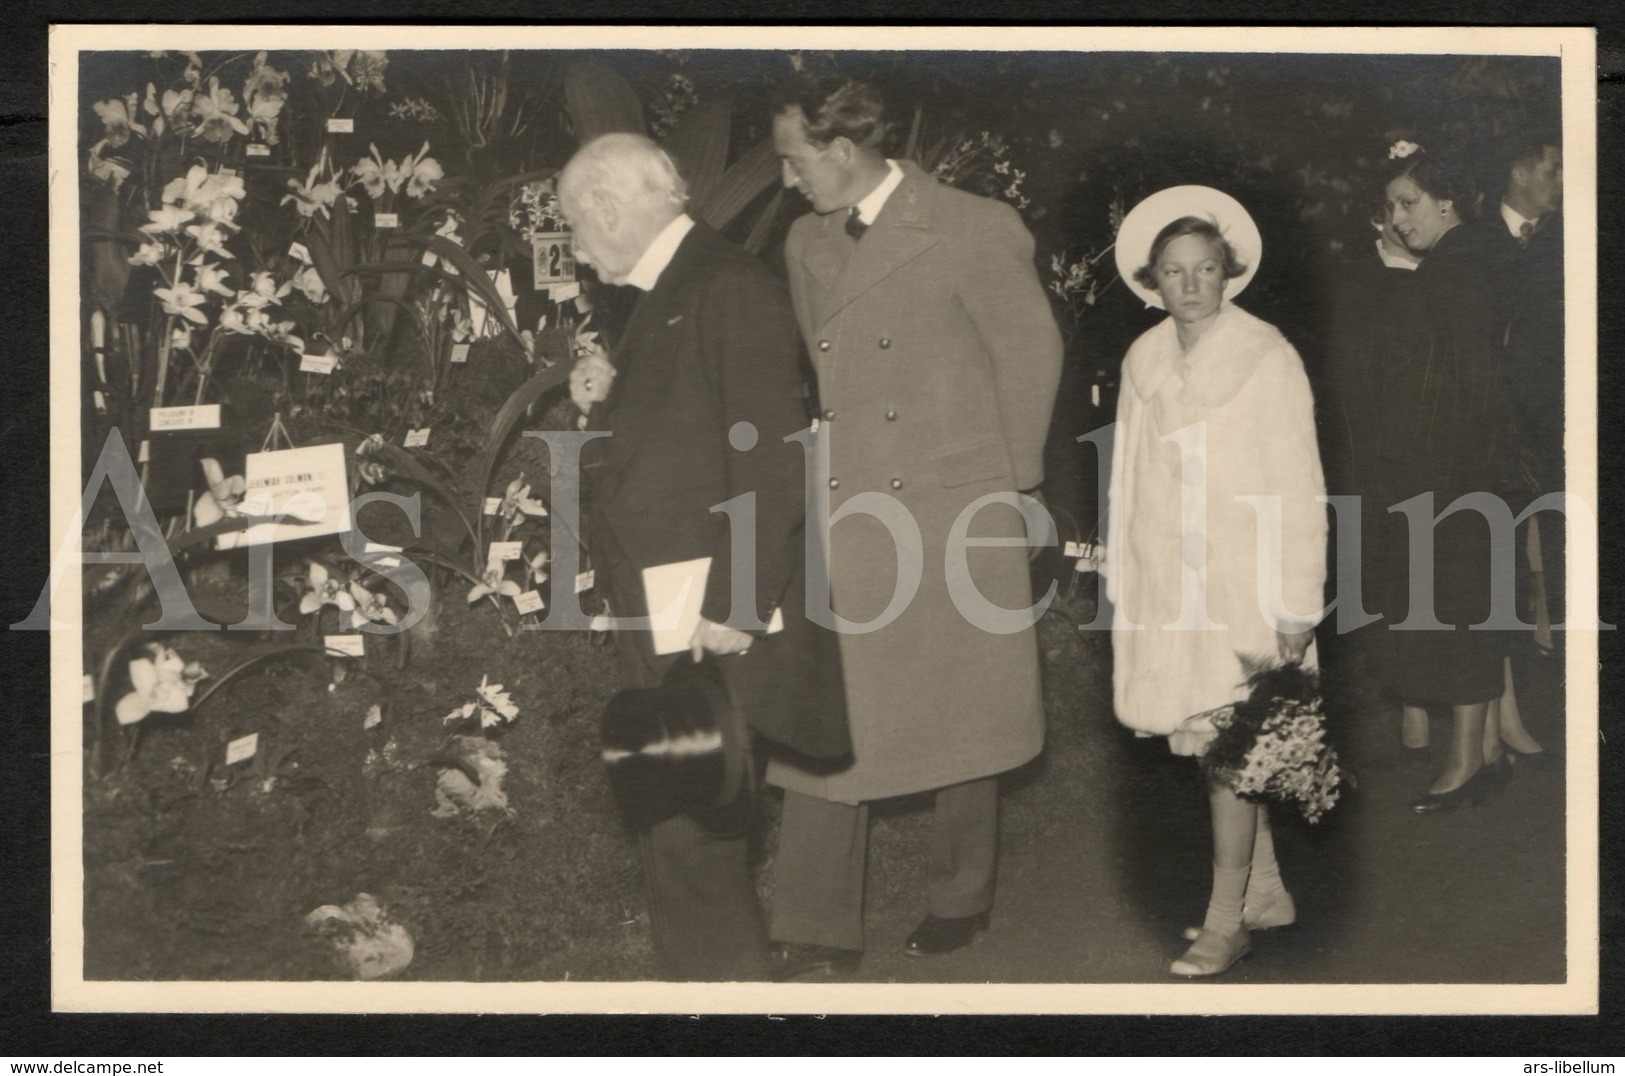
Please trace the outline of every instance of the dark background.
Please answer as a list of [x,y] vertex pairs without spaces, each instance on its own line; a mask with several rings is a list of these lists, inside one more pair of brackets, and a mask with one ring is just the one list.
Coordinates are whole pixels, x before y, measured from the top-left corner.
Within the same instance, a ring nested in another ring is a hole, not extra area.
[[[0,779],[11,815],[4,829],[0,997],[0,1027],[7,1054],[49,1056],[325,1053],[963,1053],[1524,1054],[1575,1058],[1623,1053],[1619,1010],[1619,770],[1602,743],[1602,1015],[1594,1018],[1253,1018],[1220,1020],[1168,1017],[966,1018],[566,1017],[75,1016],[49,1013],[49,703],[47,634],[7,633],[5,654],[9,709],[0,748]],[[50,22],[244,22],[242,7],[196,2],[186,5],[99,6],[37,3],[11,8],[7,60],[0,72],[0,169],[8,237],[0,273],[8,319],[9,398],[3,428],[3,498],[13,520],[3,576],[7,624],[30,611],[50,567],[47,421],[49,393],[46,311],[45,30]],[[1605,4],[1479,4],[1473,22],[1599,25],[1599,178],[1620,174],[1619,114],[1625,38]],[[893,3],[885,5],[708,5],[703,16],[712,22],[986,22],[989,11],[963,5]],[[1604,182],[1599,201],[1599,414],[1610,416],[1620,388],[1610,357],[1622,329],[1609,270],[1622,248],[1618,186]],[[1016,5],[1009,19],[1075,23],[1186,23],[1210,16],[1209,7],[1169,2],[1149,11],[1111,2],[1085,5]],[[277,22],[417,22],[444,17],[444,7],[420,2],[334,7],[309,2],[278,5]],[[1603,620],[1618,620],[1618,492],[1609,482],[1613,423],[1604,418],[1600,434]],[[697,14],[668,5],[577,3],[558,22],[662,23]],[[1278,4],[1232,5],[1225,24],[1343,21],[1348,9]],[[1465,14],[1454,4],[1363,5],[1363,22],[1461,25]],[[455,12],[457,25],[538,21],[532,8],[470,1]],[[1290,331],[1290,308],[1260,280],[1250,306]],[[1603,634],[1603,699],[1609,699],[1617,636]],[[1602,733],[1619,732],[1611,707],[1603,706]],[[1183,183],[1209,178],[1179,171]],[[1584,178],[1570,172],[1571,189]]]

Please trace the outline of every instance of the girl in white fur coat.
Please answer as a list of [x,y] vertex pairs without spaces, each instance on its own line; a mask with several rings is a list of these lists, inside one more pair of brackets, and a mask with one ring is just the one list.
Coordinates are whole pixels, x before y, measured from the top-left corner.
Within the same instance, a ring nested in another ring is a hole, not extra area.
[[[1297,352],[1277,330],[1225,300],[1257,269],[1257,232],[1238,204],[1207,188],[1177,188],[1152,196],[1126,220],[1119,238],[1119,264],[1134,254],[1131,232],[1157,228],[1148,259],[1132,276],[1171,316],[1138,338],[1125,359],[1112,468],[1105,572],[1113,605],[1114,697],[1118,719],[1142,735],[1167,735],[1174,753],[1201,755],[1212,738],[1211,724],[1186,720],[1248,696],[1242,656],[1314,663],[1313,626],[1323,603],[1326,516],[1310,389]],[[1209,793],[1214,847],[1214,883],[1206,917],[1188,952],[1170,966],[1175,975],[1211,975],[1224,971],[1249,949],[1248,932],[1294,922],[1295,909],[1276,866],[1266,809],[1214,782]]]

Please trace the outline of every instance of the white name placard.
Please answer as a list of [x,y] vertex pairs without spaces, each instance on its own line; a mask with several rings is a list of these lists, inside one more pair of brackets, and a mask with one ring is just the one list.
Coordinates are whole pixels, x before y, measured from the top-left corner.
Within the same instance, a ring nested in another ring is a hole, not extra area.
[[451,349],[450,362],[455,363],[467,363],[471,344],[464,342],[462,343],[454,343]]
[[330,133],[354,133],[354,118],[329,118],[326,123],[326,130]]
[[[250,454],[246,457],[244,513],[254,515],[281,515],[284,521],[258,524],[242,531],[220,535],[220,548],[232,548],[348,532],[352,528],[344,446],[336,443]],[[250,504],[261,510],[249,512]]]
[[399,225],[399,218],[397,213],[389,212],[380,212],[375,214],[375,226],[379,228],[397,228]]
[[350,657],[364,657],[364,638],[361,634],[353,633],[344,634],[329,634],[325,636],[325,646],[330,652],[334,652]]
[[332,354],[320,355],[306,354],[302,356],[299,368],[301,372],[329,375],[336,369],[338,362],[338,356]]
[[534,285],[537,290],[547,289],[576,281],[576,272],[571,233],[567,232],[536,233],[533,237],[533,251]]
[[515,597],[515,604],[521,614],[533,613],[542,611],[545,607],[544,603],[538,592],[534,590],[530,590],[521,593]]
[[522,543],[518,541],[499,541],[491,543],[487,563],[505,562],[519,559],[522,555]]
[[149,428],[154,433],[184,430],[217,429],[220,425],[220,404],[207,404],[201,405],[151,408],[149,414]]
[[429,441],[430,431],[429,427],[424,429],[409,430],[405,436],[404,445],[409,448],[416,447],[425,447]]
[[226,764],[231,765],[251,758],[257,753],[258,739],[258,734],[254,733],[229,742],[226,749]]
[[246,155],[250,157],[268,157],[271,151],[269,145],[261,143],[249,143],[246,147]]
[[575,592],[579,594],[585,592],[593,587],[595,579],[595,575],[593,569],[577,574],[575,585]]

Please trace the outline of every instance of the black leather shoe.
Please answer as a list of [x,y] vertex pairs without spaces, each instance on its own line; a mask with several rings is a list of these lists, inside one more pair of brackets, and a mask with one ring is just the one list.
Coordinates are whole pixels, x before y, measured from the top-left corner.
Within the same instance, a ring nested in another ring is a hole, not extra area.
[[1509,762],[1539,772],[1564,772],[1564,758],[1559,754],[1550,750],[1543,750],[1525,753],[1508,748],[1503,755]]
[[910,956],[936,955],[956,950],[970,943],[978,932],[987,928],[989,920],[989,912],[985,911],[971,916],[944,918],[928,915],[906,940],[903,951]]
[[788,982],[815,976],[832,977],[853,975],[857,972],[861,957],[861,951],[804,943],[778,943],[770,949],[769,964],[774,982]]

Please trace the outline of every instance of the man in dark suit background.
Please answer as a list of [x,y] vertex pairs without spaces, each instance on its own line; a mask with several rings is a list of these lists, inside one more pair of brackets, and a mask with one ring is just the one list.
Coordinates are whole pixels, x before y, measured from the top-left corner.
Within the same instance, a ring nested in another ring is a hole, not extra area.
[[[1517,467],[1528,496],[1560,492],[1565,488],[1563,451],[1565,390],[1563,229],[1561,216],[1563,160],[1557,133],[1529,127],[1504,141],[1497,156],[1503,193],[1496,210],[1483,223],[1500,253],[1498,272],[1508,398],[1516,418]],[[1562,623],[1564,530],[1562,516],[1546,511],[1521,527],[1520,554],[1534,570],[1528,577],[1537,619],[1544,607],[1547,623]],[[1560,766],[1556,756],[1543,750],[1522,724],[1508,658],[1505,695],[1493,705],[1487,735],[1497,735],[1521,759],[1542,768]],[[1551,632],[1540,626],[1536,640],[1544,649],[1551,646]]]
[[[805,618],[803,453],[799,443],[784,439],[808,426],[798,334],[788,295],[763,265],[684,213],[686,186],[666,153],[643,136],[611,133],[586,144],[560,173],[559,198],[573,231],[577,258],[607,282],[641,290],[612,355],[589,353],[572,369],[571,396],[603,437],[588,442],[583,458],[591,499],[590,534],[597,583],[618,619],[647,617],[643,570],[708,557],[711,563],[689,653],[657,656],[650,631],[617,627],[616,645],[623,688],[656,686],[676,660],[715,660],[735,710],[752,731],[806,758],[838,758],[849,751],[836,639]],[[655,946],[666,976],[673,979],[752,979],[766,976],[766,932],[747,861],[746,801],[729,819],[675,814],[640,831],[640,847]],[[755,560],[731,554],[746,539],[754,542]],[[783,631],[769,632],[776,613],[782,615]]]

